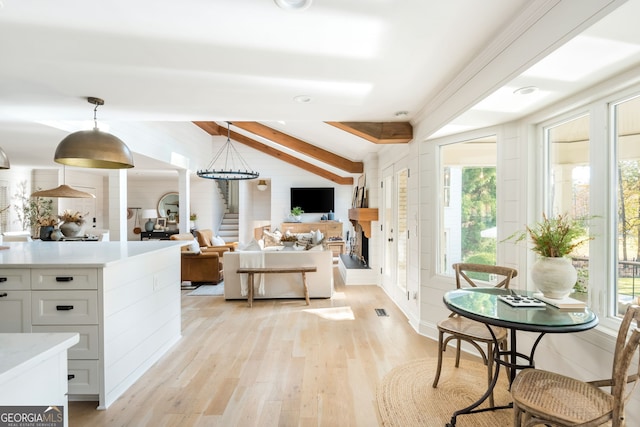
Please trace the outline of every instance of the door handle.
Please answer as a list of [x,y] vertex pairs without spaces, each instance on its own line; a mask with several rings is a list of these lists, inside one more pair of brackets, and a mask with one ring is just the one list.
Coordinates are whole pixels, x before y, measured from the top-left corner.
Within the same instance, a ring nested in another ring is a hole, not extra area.
[[9,295],[5,292],[5,293],[0,294],[0,297],[5,297]]
[[388,238],[389,243],[390,242],[393,242],[393,238]]
[[56,282],[69,282],[73,281],[73,277],[71,276],[63,276],[61,277],[56,277]]
[[75,307],[72,305],[57,305],[56,308],[59,311],[68,311],[73,309]]

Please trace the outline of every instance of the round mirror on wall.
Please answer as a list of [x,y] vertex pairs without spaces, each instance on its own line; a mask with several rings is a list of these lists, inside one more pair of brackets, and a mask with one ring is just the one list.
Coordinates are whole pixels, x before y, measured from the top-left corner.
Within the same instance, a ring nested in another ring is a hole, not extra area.
[[168,223],[179,223],[179,196],[177,192],[170,192],[163,195],[159,200],[157,209],[159,218],[166,218]]

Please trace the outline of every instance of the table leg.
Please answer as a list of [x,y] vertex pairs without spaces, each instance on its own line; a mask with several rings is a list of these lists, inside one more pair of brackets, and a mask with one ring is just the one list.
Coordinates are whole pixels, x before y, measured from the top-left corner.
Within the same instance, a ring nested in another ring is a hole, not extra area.
[[463,415],[500,409],[510,408],[512,405],[497,407],[491,404],[488,408],[476,409],[476,408],[492,395],[494,389],[498,379],[500,368],[499,362],[501,354],[498,342],[493,331],[489,325],[486,325],[492,337],[494,343],[493,346],[493,359],[495,366],[492,379],[486,391],[477,401],[466,407],[455,412],[452,416],[450,423],[446,423],[446,427],[455,427],[457,418],[459,415]]
[[248,307],[252,307],[254,288],[254,273],[248,273]]
[[517,369],[516,370],[517,364],[517,359],[518,355],[517,350],[517,346],[516,329],[510,329],[510,366],[508,367],[509,377],[509,384],[512,384],[515,378]]
[[300,273],[302,274],[302,279],[304,290],[304,294],[306,302],[306,305],[310,305],[310,303],[308,287],[306,279],[306,275],[304,271]]

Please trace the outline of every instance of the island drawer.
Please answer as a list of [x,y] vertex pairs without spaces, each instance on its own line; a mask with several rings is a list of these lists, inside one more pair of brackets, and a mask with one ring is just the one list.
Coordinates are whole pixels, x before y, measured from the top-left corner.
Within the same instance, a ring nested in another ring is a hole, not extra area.
[[26,333],[31,332],[31,292],[26,290],[0,290],[0,333]]
[[79,334],[79,342],[70,348],[68,350],[68,359],[98,359],[99,355],[99,346],[98,325],[38,325],[33,327],[33,332],[44,332],[48,333],[65,332],[74,332]]
[[68,393],[80,395],[85,394],[99,394],[98,361],[99,360],[68,360]]
[[33,325],[76,325],[97,324],[98,318],[97,292],[93,291],[32,291],[32,321]]
[[31,278],[29,269],[10,269],[4,268],[0,270],[0,290],[30,290],[31,284]]
[[33,269],[31,274],[32,289],[51,290],[76,289],[98,289],[98,274],[97,269]]

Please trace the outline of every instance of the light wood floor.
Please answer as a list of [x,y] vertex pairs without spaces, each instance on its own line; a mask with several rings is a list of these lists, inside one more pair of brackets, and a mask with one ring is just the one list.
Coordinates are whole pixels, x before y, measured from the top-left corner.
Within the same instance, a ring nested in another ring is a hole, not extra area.
[[[256,300],[252,309],[247,307],[246,301],[225,302],[224,297],[182,295],[182,340],[122,396],[105,411],[96,411],[96,402],[70,402],[70,426],[301,426],[375,426],[379,424],[375,400],[376,386],[383,376],[395,366],[417,358],[437,357],[437,343],[414,332],[406,318],[377,286],[344,286],[336,273],[336,294],[332,300],[312,299],[309,307],[302,300]],[[378,318],[375,308],[384,308],[390,316]]]

